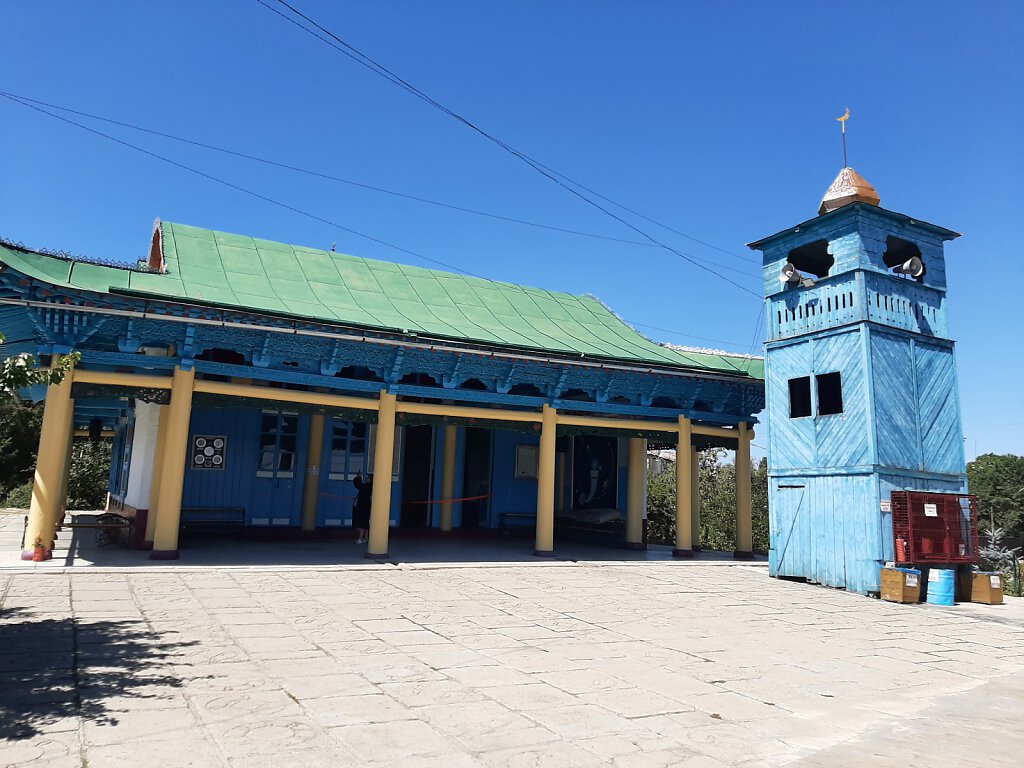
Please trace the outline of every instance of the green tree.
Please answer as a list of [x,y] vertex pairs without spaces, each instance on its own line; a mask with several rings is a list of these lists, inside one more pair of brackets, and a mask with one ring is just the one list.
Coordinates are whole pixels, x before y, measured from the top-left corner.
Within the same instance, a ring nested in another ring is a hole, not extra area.
[[[34,356],[25,352],[0,360],[0,396],[11,396],[19,390],[37,384],[59,384],[67,373],[81,358],[80,353],[74,352],[70,354],[62,356],[53,368],[45,369],[39,367]],[[5,342],[5,335],[0,331],[0,346]]]
[[[704,549],[730,551],[735,547],[736,482],[734,463],[722,463],[726,453],[724,449],[715,448],[699,452],[699,476],[701,519],[701,545]],[[675,498],[676,486],[674,469],[661,474],[649,476],[647,505],[649,538],[654,543],[673,544],[675,537]],[[767,465],[764,459],[757,465],[752,467],[751,481],[752,503],[753,547],[756,552],[767,552],[769,541],[768,530]]]
[[1013,455],[984,454],[966,465],[970,492],[978,497],[980,524],[1002,529],[1009,536],[1024,531],[1024,457]]
[[15,397],[0,395],[0,498],[4,497],[11,489],[30,480],[35,463],[41,423],[42,410],[40,406],[27,404]]

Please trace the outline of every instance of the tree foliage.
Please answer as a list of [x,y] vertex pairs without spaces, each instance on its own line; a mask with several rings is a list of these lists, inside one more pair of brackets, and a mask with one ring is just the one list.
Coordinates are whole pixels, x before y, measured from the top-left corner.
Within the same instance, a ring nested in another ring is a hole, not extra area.
[[[701,535],[700,544],[704,549],[729,551],[735,549],[736,485],[735,464],[723,463],[724,449],[710,449],[699,453],[699,482]],[[675,500],[676,486],[674,469],[661,474],[649,476],[647,505],[649,538],[654,543],[673,544],[675,539]],[[757,552],[766,553],[769,545],[768,512],[768,486],[767,463],[763,460],[757,465],[752,466],[751,482],[753,537],[753,549]]]
[[[108,438],[95,442],[89,441],[77,442],[73,444],[68,480],[66,508],[70,510],[96,510],[105,508],[112,443]],[[33,482],[30,478],[28,481],[11,489],[1,506],[26,510],[30,505]]]
[[0,499],[13,488],[31,480],[38,444],[43,409],[39,406],[25,403],[17,398],[0,394]]
[[[81,358],[80,353],[74,352],[59,358],[50,369],[39,368],[34,355],[24,353],[0,359],[0,396],[11,395],[19,390],[38,384],[59,384],[67,373]],[[5,336],[0,331],[0,346],[5,342]]]
[[978,497],[981,524],[1000,528],[1008,535],[1024,532],[1024,457],[1012,455],[983,454],[967,465],[968,480],[970,492]]

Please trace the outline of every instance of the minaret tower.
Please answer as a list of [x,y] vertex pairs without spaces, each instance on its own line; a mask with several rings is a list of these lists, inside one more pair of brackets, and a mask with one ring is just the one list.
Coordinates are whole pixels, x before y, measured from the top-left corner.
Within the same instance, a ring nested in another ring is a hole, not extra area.
[[817,217],[749,245],[762,253],[768,332],[766,351],[771,575],[798,577],[863,593],[878,591],[880,566],[894,558],[889,496],[893,490],[965,491],[966,482],[962,427],[953,346],[947,321],[944,243],[959,236],[955,232],[881,207],[878,192],[851,167],[844,167],[826,192]]

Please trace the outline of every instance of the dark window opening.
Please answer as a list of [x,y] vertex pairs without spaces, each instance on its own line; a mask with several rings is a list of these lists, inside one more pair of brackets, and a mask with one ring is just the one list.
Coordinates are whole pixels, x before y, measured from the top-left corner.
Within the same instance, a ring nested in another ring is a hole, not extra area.
[[484,382],[477,378],[470,378],[459,385],[459,389],[479,391],[488,391],[488,387]]
[[840,371],[816,376],[818,399],[818,415],[830,415],[843,413],[842,383]]
[[431,387],[439,387],[440,385],[436,379],[428,374],[415,372],[409,373],[402,377],[398,383],[409,385]]
[[679,403],[671,398],[662,396],[653,398],[652,403],[652,407],[668,408],[673,409],[679,409]]
[[196,358],[198,360],[225,364],[238,365],[245,365],[245,359],[242,354],[232,350],[217,348],[204,349]]
[[790,418],[798,418],[810,416],[812,412],[811,406],[810,377],[800,377],[789,380],[790,408]]
[[921,259],[921,250],[917,245],[909,241],[893,236],[888,236],[886,242],[887,249],[883,255],[883,261],[887,267],[892,268],[901,265],[912,258],[916,257]]
[[631,399],[626,396],[618,395],[610,398],[609,403],[616,404],[627,405],[631,405],[632,403]]
[[587,392],[581,389],[569,389],[559,397],[562,400],[593,402],[594,398]]
[[827,277],[831,268],[834,264],[834,258],[828,251],[829,244],[827,240],[822,239],[794,249],[788,254],[788,261],[800,271],[812,274],[820,278]]
[[517,396],[538,397],[543,397],[543,392],[535,385],[527,383],[519,383],[512,386],[509,390],[508,394]]
[[694,411],[710,412],[712,409],[708,402],[699,399],[694,401],[693,406]]
[[364,366],[346,366],[337,373],[335,377],[367,381],[383,381],[383,378],[374,371]]

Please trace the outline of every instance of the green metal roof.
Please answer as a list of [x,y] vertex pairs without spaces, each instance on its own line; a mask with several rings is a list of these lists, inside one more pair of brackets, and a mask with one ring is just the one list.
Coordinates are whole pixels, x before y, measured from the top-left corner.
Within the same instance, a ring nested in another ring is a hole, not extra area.
[[122,293],[263,313],[526,350],[617,360],[627,363],[676,366],[763,378],[763,360],[703,351],[675,350],[656,344],[627,325],[597,299],[264,240],[166,222],[160,224],[166,273],[147,272],[66,259],[0,245],[0,261],[27,275],[52,284],[103,293]]

